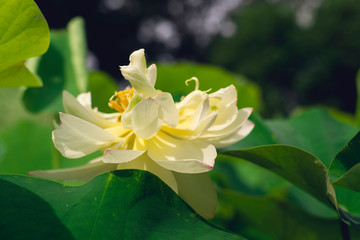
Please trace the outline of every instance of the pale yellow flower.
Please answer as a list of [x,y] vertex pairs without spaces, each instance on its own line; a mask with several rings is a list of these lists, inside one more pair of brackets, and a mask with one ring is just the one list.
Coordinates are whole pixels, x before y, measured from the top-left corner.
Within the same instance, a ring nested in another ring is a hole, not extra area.
[[66,113],[60,113],[61,124],[53,132],[53,139],[55,147],[67,158],[79,158],[99,150],[103,151],[103,156],[90,162],[86,165],[74,168],[31,172],[35,176],[66,180],[88,180],[97,175],[104,172],[119,169],[137,169],[149,171],[160,178],[192,207],[197,213],[206,218],[212,218],[215,212],[217,197],[214,185],[206,172],[213,168],[216,156],[216,147],[223,147],[239,141],[250,133],[254,125],[247,119],[251,113],[252,108],[237,109],[237,92],[233,85],[210,94],[199,90],[199,81],[195,78],[189,79],[196,82],[196,89],[185,97],[178,103],[174,103],[172,96],[168,93],[157,91],[154,87],[156,79],[156,68],[154,64],[147,68],[143,50],[137,50],[130,57],[130,65],[121,67],[121,71],[125,78],[129,81],[133,88],[118,92],[110,99],[109,106],[118,111],[112,114],[104,114],[91,106],[91,93],[83,93],[76,98],[67,92],[63,92],[63,104]]

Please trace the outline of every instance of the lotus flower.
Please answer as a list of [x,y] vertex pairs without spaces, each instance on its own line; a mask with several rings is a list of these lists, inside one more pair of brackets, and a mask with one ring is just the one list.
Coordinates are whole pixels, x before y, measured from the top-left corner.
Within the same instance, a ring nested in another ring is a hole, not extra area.
[[101,173],[118,169],[138,169],[148,171],[159,177],[163,181],[194,209],[197,213],[205,218],[212,218],[215,212],[217,201],[215,186],[206,172],[213,168],[217,153],[215,147],[223,147],[239,141],[250,133],[255,125],[247,119],[253,110],[249,108],[237,109],[237,93],[235,87],[231,85],[210,94],[206,91],[199,90],[199,82],[197,78],[191,78],[185,82],[195,81],[196,89],[175,104],[170,93],[158,91],[154,87],[156,80],[156,68],[154,64],[147,68],[143,49],[131,53],[129,66],[120,66],[121,73],[130,83],[133,88],[117,92],[109,99],[109,106],[117,112],[110,114],[105,114],[91,107],[91,93],[83,93],[76,98],[64,90],[63,95],[63,105],[66,113],[60,113],[61,124],[53,131],[53,143],[62,155],[68,158],[79,158],[99,150],[103,151],[103,156],[90,162],[86,165],[73,168],[31,172],[30,174],[42,177],[65,180],[81,180],[86,181]]

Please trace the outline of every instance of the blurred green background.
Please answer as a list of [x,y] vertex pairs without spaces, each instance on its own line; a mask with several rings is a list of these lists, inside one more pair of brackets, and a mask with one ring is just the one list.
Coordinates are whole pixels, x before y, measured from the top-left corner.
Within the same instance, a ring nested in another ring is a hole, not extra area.
[[342,110],[354,114],[356,100],[355,79],[360,60],[360,2],[355,0],[211,0],[161,0],[157,1],[135,0],[97,0],[85,1],[55,0],[35,0],[48,22],[51,29],[64,28],[73,17],[82,15],[86,24],[86,32],[89,51],[88,62],[89,68],[104,70],[120,82],[122,78],[117,66],[127,64],[129,54],[135,49],[146,48],[148,62],[196,61],[201,63],[218,65],[234,73],[243,75],[260,86],[264,103],[261,112],[264,117],[288,116],[297,106],[316,105],[324,105]]

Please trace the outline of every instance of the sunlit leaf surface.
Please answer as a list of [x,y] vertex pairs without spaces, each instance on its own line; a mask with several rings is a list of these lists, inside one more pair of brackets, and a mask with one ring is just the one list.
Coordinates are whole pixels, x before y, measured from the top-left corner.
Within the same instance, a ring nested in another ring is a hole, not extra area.
[[26,59],[43,54],[48,49],[49,43],[49,29],[47,23],[42,14],[33,0],[1,0],[0,3],[0,59],[0,87],[31,86],[41,86],[42,84],[38,78],[29,72],[29,70],[25,67],[24,62]]
[[82,18],[76,18],[69,22],[67,29],[57,30],[51,31],[51,40],[49,49],[44,55],[37,59],[32,69],[43,81],[43,87],[35,89],[27,89],[24,94],[23,99],[25,107],[32,112],[39,112],[44,110],[58,112],[62,110],[61,98],[63,90],[66,90],[75,95],[87,91],[88,75],[85,63],[86,61],[86,42],[84,30],[84,24]]

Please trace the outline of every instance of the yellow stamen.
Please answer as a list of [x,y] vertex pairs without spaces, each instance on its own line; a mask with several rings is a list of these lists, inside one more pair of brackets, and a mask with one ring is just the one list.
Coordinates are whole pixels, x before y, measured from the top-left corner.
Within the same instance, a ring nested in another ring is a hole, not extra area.
[[115,91],[115,93],[109,100],[109,104],[108,102],[109,107],[114,109],[121,113],[122,113],[125,111],[129,104],[130,100],[133,95],[133,93],[134,91],[132,87],[131,89],[125,90],[119,92]]

